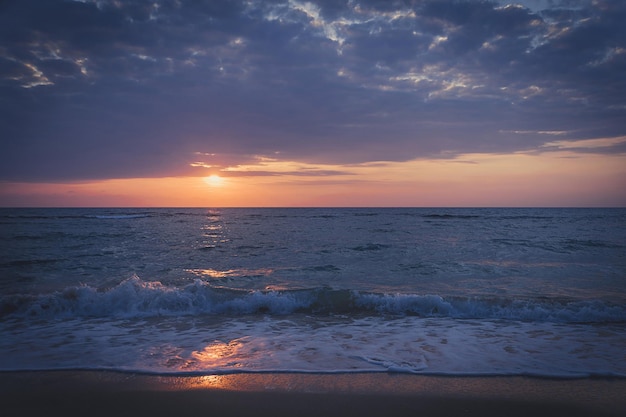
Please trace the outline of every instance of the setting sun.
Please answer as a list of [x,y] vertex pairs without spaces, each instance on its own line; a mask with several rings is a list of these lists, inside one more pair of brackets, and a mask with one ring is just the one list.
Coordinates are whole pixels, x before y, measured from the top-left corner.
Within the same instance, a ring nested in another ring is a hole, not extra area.
[[221,177],[217,175],[211,175],[203,178],[203,181],[208,185],[214,187],[218,187],[224,185],[224,179]]

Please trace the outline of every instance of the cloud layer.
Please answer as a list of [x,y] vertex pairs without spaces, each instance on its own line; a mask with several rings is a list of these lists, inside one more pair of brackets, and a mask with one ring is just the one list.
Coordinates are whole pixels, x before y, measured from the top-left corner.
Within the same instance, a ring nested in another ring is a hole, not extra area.
[[[390,1],[374,0],[260,1],[110,0],[8,0],[0,3],[0,181],[74,180],[188,175],[212,167],[243,176],[238,167],[266,158],[309,164],[351,165],[380,161],[450,158],[469,153],[548,152],[565,149],[574,152],[615,154],[626,152],[626,3],[620,0],[538,1],[527,2],[440,0]],[[307,167],[297,175],[335,175],[339,172]],[[276,175],[275,171],[250,171],[250,175]]]

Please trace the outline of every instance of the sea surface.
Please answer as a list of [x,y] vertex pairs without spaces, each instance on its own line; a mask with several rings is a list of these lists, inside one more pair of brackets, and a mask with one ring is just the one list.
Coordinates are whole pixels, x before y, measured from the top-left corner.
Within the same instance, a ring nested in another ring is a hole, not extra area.
[[425,209],[270,208],[266,209],[0,209],[0,371],[79,369],[124,371],[166,375],[193,375],[265,372],[350,373],[383,372],[457,376],[504,375],[579,378],[603,376],[626,378],[626,209]]

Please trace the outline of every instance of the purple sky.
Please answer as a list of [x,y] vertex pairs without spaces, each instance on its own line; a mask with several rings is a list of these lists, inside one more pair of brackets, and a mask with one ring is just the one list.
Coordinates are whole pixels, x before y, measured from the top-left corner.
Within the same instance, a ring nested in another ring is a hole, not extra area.
[[[380,0],[249,1],[123,0],[4,0],[0,2],[0,182],[80,181],[119,178],[143,178],[203,175],[203,165],[224,168],[249,164],[264,156],[303,163],[339,166],[340,170],[311,169],[292,174],[319,177],[350,173],[350,166],[367,162],[452,159],[465,154],[544,153],[563,149],[550,143],[565,141],[571,154],[624,155],[626,144],[626,0],[469,1],[449,0],[384,1]],[[260,169],[244,175],[285,175]]]

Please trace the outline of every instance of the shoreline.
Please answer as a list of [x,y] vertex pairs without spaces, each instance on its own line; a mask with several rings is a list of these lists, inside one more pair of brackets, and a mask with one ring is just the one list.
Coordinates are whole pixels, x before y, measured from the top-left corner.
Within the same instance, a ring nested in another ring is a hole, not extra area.
[[432,376],[378,373],[340,374],[309,374],[275,373],[192,376],[166,376],[107,371],[60,371],[0,371],[0,412],[3,416],[80,415],[114,415],[183,416],[216,414],[221,417],[230,415],[283,416],[409,415],[446,416],[450,415],[501,416],[619,416],[626,410],[626,378],[555,379],[515,376]]

